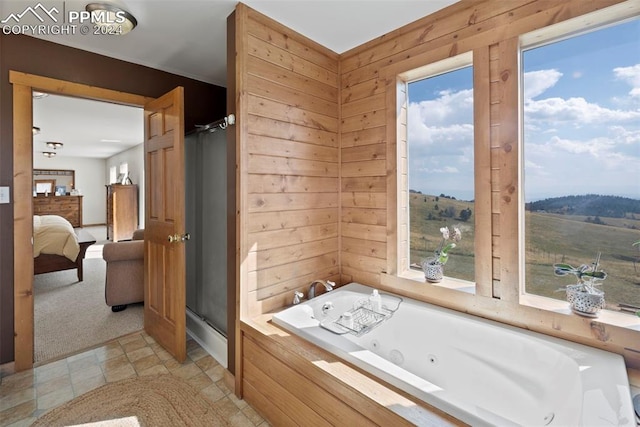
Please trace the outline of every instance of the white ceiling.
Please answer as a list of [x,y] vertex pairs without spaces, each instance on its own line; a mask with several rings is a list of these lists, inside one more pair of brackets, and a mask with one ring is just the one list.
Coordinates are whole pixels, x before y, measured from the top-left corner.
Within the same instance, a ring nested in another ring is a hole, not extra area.
[[[46,35],[39,38],[120,59],[226,87],[226,20],[237,4],[237,0],[101,0],[122,6],[136,17],[138,25],[132,32],[124,36],[68,35]],[[341,53],[456,2],[458,0],[244,0],[247,5],[336,52]],[[61,139],[84,141],[85,146],[92,141],[103,139],[133,140],[140,130],[133,130],[129,137],[107,138],[103,129],[85,125],[91,121],[83,116],[69,117],[70,123],[56,125],[61,128],[72,129],[75,135],[60,135]],[[36,5],[38,0],[1,0],[0,5],[0,19],[24,11],[26,7]],[[39,0],[44,6],[57,5],[67,11],[82,10],[92,0]],[[80,155],[80,148],[70,142],[60,155]],[[45,126],[46,118],[42,117],[42,123],[34,125],[43,127],[42,138],[48,138]],[[92,109],[93,113],[100,117],[101,111]],[[109,157],[104,153],[99,157]]]
[[[56,95],[50,95],[43,98],[33,100],[33,125],[40,128],[40,134],[34,135],[33,140],[34,155],[42,156],[42,152],[55,151],[58,156],[70,157],[108,158],[143,142],[144,135],[143,122],[144,111],[140,108],[90,100]],[[63,148],[54,150],[45,146],[48,141],[63,142]]]

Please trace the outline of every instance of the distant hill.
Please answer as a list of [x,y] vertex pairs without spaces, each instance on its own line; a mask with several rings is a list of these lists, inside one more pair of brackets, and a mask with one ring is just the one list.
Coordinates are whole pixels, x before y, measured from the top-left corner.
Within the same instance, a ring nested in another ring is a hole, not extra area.
[[536,202],[526,203],[526,209],[533,212],[538,211],[544,211],[550,213],[573,215],[596,216],[615,218],[623,218],[629,214],[640,214],[640,200],[616,196],[591,195],[576,195],[545,199]]

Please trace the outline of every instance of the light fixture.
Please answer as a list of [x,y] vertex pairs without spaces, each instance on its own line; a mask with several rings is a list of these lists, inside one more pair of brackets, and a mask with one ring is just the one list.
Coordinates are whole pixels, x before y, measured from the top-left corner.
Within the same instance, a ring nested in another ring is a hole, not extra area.
[[127,11],[112,4],[104,3],[90,3],[86,5],[85,10],[91,13],[92,23],[104,29],[104,34],[108,35],[112,34],[117,35],[122,35],[126,34],[132,30],[137,26],[137,21],[135,17]]
[[55,156],[56,156],[56,152],[52,152],[46,151],[41,153],[44,154],[42,155],[48,158],[51,158]]
[[59,148],[62,148],[64,144],[62,142],[52,141],[48,141],[47,143],[46,141],[46,146],[49,148],[56,150]]
[[33,135],[37,135],[40,134],[41,130],[39,127],[34,126],[33,125],[32,130]]

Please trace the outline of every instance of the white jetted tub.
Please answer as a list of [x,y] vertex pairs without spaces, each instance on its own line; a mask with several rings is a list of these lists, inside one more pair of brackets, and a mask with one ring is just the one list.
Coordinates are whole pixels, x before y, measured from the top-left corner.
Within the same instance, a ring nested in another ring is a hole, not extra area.
[[369,300],[374,288],[353,283],[284,310],[273,316],[273,322],[287,330],[308,340],[387,382],[473,426],[636,426],[625,363],[620,355],[483,319],[381,291],[381,303]]

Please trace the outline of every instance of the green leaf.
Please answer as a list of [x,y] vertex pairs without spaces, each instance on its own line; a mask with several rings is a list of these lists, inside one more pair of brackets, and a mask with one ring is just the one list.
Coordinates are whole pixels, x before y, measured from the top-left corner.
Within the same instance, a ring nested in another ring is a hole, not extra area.
[[594,272],[586,272],[582,273],[582,276],[586,276],[591,277],[595,279],[604,280],[607,276],[607,274],[603,271],[596,271]]
[[553,265],[555,269],[572,270],[576,270],[572,266],[568,264],[558,263]]

